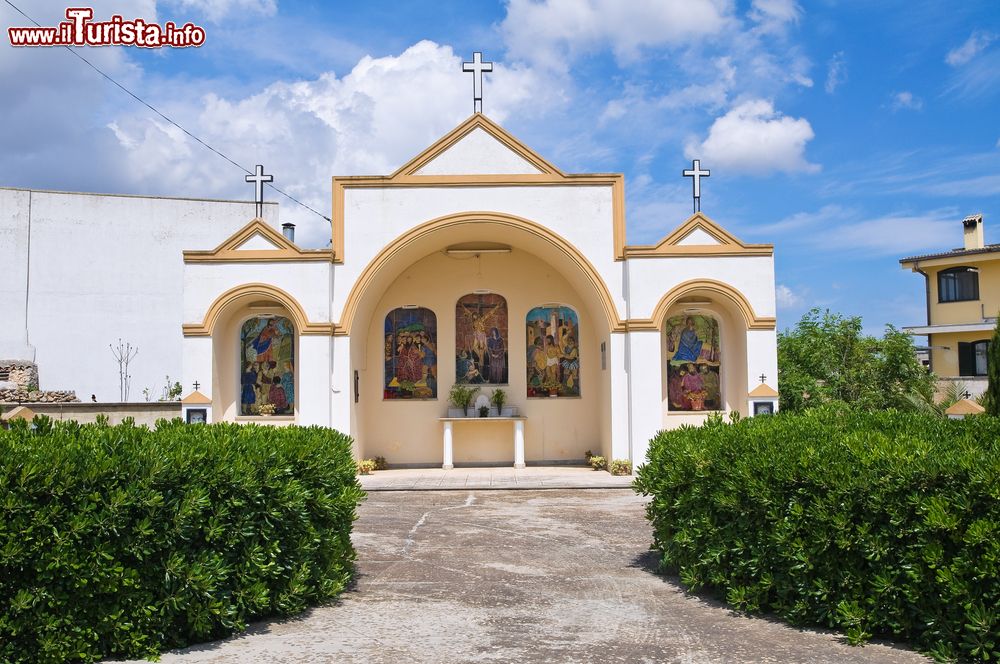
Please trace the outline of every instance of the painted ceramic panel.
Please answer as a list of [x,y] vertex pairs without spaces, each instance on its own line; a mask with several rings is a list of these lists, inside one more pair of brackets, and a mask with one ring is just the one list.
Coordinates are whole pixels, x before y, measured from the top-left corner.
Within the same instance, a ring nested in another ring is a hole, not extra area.
[[719,328],[717,320],[709,316],[691,315],[672,317],[666,321],[666,350],[669,410],[683,412],[721,410],[723,406],[721,397],[720,376],[721,358],[719,346]]
[[527,397],[580,397],[579,318],[572,308],[563,307],[538,307],[531,310],[526,317],[527,369]]
[[462,383],[503,385],[508,383],[508,351],[509,345],[507,304],[505,298],[496,294],[469,294],[459,299],[456,308],[456,381]]
[[240,415],[253,416],[265,414],[280,415],[293,415],[295,406],[295,358],[294,327],[288,318],[272,316],[258,316],[245,321],[241,328],[241,397]]
[[396,308],[386,316],[384,330],[384,400],[409,399],[435,399],[437,395],[437,352],[436,316],[431,310],[424,308]]

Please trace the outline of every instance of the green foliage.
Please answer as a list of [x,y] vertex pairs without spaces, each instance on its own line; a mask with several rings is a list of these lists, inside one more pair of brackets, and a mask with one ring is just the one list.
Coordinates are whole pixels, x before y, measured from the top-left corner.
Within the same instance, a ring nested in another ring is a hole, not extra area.
[[933,403],[934,377],[924,368],[916,357],[911,336],[888,325],[882,339],[862,335],[862,320],[858,317],[846,318],[838,314],[813,309],[804,315],[794,329],[778,334],[778,354],[780,409],[786,412],[794,412],[833,402],[842,402],[864,410],[881,410],[891,408],[902,410],[921,410]]
[[467,411],[476,396],[480,391],[480,387],[473,387],[469,385],[460,383],[456,383],[452,385],[449,394],[449,401],[453,407]]
[[607,470],[607,461],[605,457],[596,455],[592,455],[588,458],[588,462],[592,467],[596,471],[601,470]]
[[378,469],[378,465],[376,459],[362,459],[357,464],[358,473],[362,475],[368,475]]
[[610,462],[609,469],[610,474],[622,476],[632,474],[632,466],[630,461],[626,459],[616,459]]
[[996,326],[991,341],[988,346],[987,367],[988,387],[983,396],[982,405],[988,415],[1000,416],[1000,316],[998,316]]
[[158,422],[155,432],[129,421],[117,426],[60,422],[36,416],[33,428],[23,421],[0,433],[0,662],[94,661],[104,657],[133,658],[153,656],[162,650],[221,637],[244,629],[249,620],[293,614],[340,593],[351,576],[354,555],[349,536],[357,505],[364,495],[357,483],[348,436],[324,428],[239,426],[233,424],[185,425],[179,420]]
[[665,570],[676,572],[688,588],[710,587],[738,610],[772,612],[795,624],[817,624],[844,630],[855,644],[877,633],[906,639],[939,658],[982,659],[1000,657],[1000,436],[1000,419],[979,416],[955,421],[929,414],[898,412],[862,412],[835,405],[799,414],[747,419],[728,425],[717,419],[700,428],[687,427],[660,433],[651,443],[647,464],[639,469],[635,488],[652,498],[647,510]]
[[507,400],[507,396],[502,388],[496,388],[491,395],[491,402],[497,409],[499,415],[503,408]]
[[373,460],[375,464],[375,470],[387,470],[388,466],[387,462],[384,456],[376,456]]

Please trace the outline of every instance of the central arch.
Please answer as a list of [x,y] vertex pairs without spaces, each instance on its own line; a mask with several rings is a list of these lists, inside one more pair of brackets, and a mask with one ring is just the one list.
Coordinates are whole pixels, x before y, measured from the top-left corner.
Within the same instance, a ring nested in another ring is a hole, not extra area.
[[[367,264],[347,297],[337,335],[350,335],[351,374],[357,371],[359,400],[352,403],[351,429],[363,456],[384,456],[389,463],[441,465],[441,417],[447,414],[449,390],[455,381],[455,303],[467,293],[490,292],[507,297],[510,323],[509,382],[503,388],[509,400],[526,417],[525,448],[527,462],[583,460],[586,452],[611,453],[610,362],[601,362],[611,334],[625,328],[607,284],[593,265],[568,241],[531,220],[495,212],[468,212],[429,220],[390,243]],[[432,310],[437,319],[437,399],[386,400],[383,388],[385,342],[384,322],[388,313],[406,307]],[[579,394],[542,398],[527,390],[526,328],[528,312],[539,307],[564,306],[579,313]],[[455,425],[455,463],[513,463],[513,447],[509,422]],[[476,245],[494,249],[476,255]],[[498,241],[511,249],[495,252]],[[459,244],[462,254],[447,251]]]
[[[340,320],[336,325],[337,335],[350,335],[356,317],[371,288],[382,282],[393,266],[405,261],[405,256],[417,253],[430,237],[446,232],[472,227],[479,229],[490,227],[497,230],[506,244],[510,233],[533,239],[561,257],[561,268],[581,278],[597,301],[613,332],[625,331],[625,326],[606,283],[592,263],[569,241],[536,222],[506,213],[487,211],[475,211],[442,216],[420,224],[387,245],[369,262],[356,281],[346,300]],[[447,244],[457,244],[462,241],[451,238]]]

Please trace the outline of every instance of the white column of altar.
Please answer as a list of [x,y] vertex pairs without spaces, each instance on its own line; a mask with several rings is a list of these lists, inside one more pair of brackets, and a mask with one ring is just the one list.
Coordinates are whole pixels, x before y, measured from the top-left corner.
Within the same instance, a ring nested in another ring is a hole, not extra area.
[[443,421],[443,469],[453,469],[453,424],[451,421]]
[[514,468],[525,468],[524,435],[524,421],[519,419],[514,421]]

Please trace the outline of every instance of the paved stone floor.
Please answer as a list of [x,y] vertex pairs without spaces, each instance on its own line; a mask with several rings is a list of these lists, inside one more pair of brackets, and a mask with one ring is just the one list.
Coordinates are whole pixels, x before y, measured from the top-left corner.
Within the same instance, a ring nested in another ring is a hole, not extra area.
[[466,490],[462,491],[372,492],[361,507],[354,537],[358,552],[357,583],[334,604],[314,609],[296,620],[255,624],[245,635],[166,654],[164,664],[268,662],[460,663],[465,662],[918,662],[925,659],[905,649],[879,643],[853,649],[833,633],[797,630],[774,620],[738,616],[714,601],[685,594],[676,579],[654,574],[655,560],[648,550],[651,531],[643,516],[645,500],[624,489],[556,490],[533,491]]
[[456,490],[498,488],[515,489],[567,488],[621,488],[631,486],[632,476],[613,476],[605,471],[595,471],[588,466],[532,466],[522,469],[508,467],[495,467],[457,468],[446,470],[439,468],[415,469],[396,469],[380,471],[360,477],[361,485],[368,491],[395,490]]

